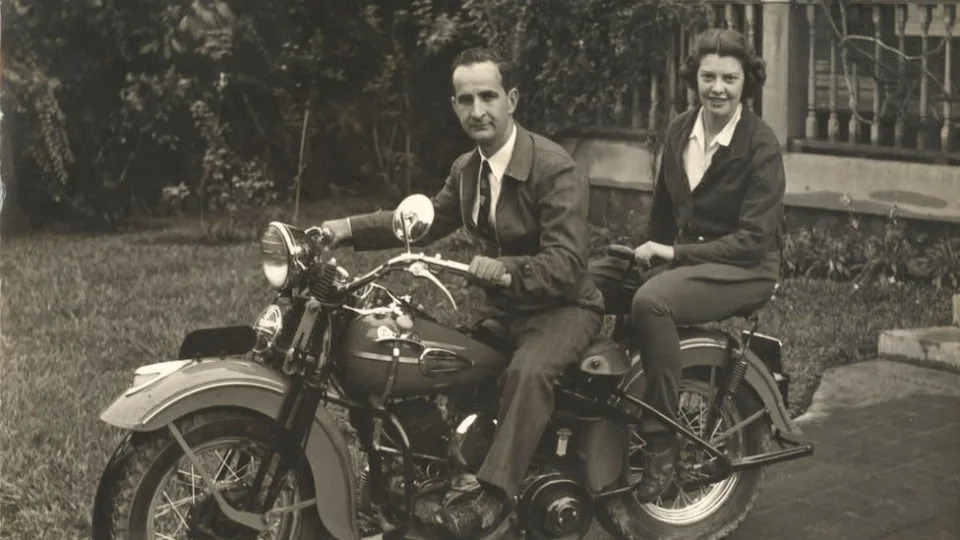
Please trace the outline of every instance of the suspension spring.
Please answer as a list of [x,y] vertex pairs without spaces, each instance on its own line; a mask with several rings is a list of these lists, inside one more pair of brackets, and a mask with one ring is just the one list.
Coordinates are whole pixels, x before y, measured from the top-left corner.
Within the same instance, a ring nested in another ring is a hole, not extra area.
[[733,397],[738,394],[740,385],[744,379],[748,365],[741,354],[735,361],[731,369],[731,370],[727,387],[727,397]]

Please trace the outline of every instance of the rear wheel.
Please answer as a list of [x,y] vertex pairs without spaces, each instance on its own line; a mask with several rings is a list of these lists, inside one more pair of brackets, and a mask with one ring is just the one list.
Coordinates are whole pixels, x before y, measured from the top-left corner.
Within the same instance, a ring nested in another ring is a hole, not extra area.
[[[133,434],[123,441],[108,464],[98,488],[93,511],[93,536],[95,540],[119,539],[156,540],[197,538],[220,538],[290,540],[301,538],[331,538],[322,527],[314,505],[298,511],[277,514],[269,520],[269,528],[259,533],[228,520],[219,509],[197,469],[166,428],[154,432]],[[272,444],[282,436],[281,430],[268,418],[240,410],[221,410],[201,413],[177,421],[177,426],[207,472],[214,478],[217,489],[231,506],[240,510],[248,499],[254,479]],[[298,464],[296,468],[285,475],[274,508],[288,507],[313,497],[313,485],[305,463],[298,454],[287,451],[280,457],[287,465]],[[276,469],[271,469],[263,485],[267,486]],[[263,501],[265,486],[256,500]]]
[[[627,539],[657,538],[662,539],[715,539],[724,537],[734,530],[747,515],[759,495],[763,473],[761,468],[736,473],[721,481],[698,488],[683,490],[681,484],[705,477],[704,465],[709,463],[709,455],[681,436],[680,449],[674,482],[654,503],[640,504],[631,492],[601,501],[598,510],[598,521],[615,537]],[[710,402],[715,393],[706,381],[685,378],[681,383],[678,422],[706,440],[716,437],[760,408],[758,401],[744,389],[735,399],[728,399],[722,409],[719,422],[710,435],[706,433],[706,420]],[[756,421],[737,431],[716,446],[731,459],[761,453],[767,448],[770,435],[768,422]],[[638,466],[645,442],[634,432],[630,442],[631,483],[638,480],[643,470]]]

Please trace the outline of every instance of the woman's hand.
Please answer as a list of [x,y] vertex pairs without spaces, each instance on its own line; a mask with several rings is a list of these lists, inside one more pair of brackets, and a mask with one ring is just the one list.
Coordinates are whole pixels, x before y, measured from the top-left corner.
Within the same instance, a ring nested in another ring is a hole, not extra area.
[[673,246],[664,245],[656,242],[648,241],[635,249],[634,254],[635,258],[649,267],[653,258],[658,258],[669,262],[675,258],[675,254]]

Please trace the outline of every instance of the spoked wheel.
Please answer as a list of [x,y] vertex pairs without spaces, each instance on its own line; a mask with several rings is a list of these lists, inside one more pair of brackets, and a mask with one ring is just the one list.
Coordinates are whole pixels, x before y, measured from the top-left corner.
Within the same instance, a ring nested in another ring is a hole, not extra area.
[[[611,533],[620,538],[633,539],[647,538],[710,539],[722,538],[734,530],[747,515],[759,495],[763,472],[760,468],[733,474],[718,482],[684,490],[682,485],[709,477],[715,466],[708,453],[681,437],[679,455],[673,482],[655,502],[643,504],[637,501],[631,493],[608,499],[600,504],[601,522]],[[719,421],[711,433],[705,433],[709,406],[714,394],[707,382],[685,378],[681,383],[678,422],[708,441],[715,439],[761,407],[745,390],[734,400],[728,399],[720,412]],[[762,453],[767,446],[770,426],[764,421],[756,421],[728,435],[722,441],[713,443],[731,459]],[[635,432],[631,437],[629,458],[631,483],[637,481],[642,473],[641,458],[645,443]]]
[[260,493],[252,494],[251,489],[261,465],[269,454],[270,445],[280,438],[281,433],[269,419],[241,411],[218,411],[199,414],[177,422],[177,426],[207,473],[214,478],[216,489],[231,506],[238,509],[248,509],[252,500],[260,506],[280,460],[297,467],[282,477],[279,493],[272,507],[279,510],[268,519],[269,529],[258,532],[231,521],[223,515],[198,469],[184,453],[167,429],[134,435],[125,440],[111,459],[101,480],[94,506],[93,535],[96,540],[121,538],[142,540],[211,539],[219,538],[289,540],[301,538],[330,538],[321,525],[314,506],[287,512],[281,511],[313,497],[313,486],[304,462],[291,452],[275,457]]

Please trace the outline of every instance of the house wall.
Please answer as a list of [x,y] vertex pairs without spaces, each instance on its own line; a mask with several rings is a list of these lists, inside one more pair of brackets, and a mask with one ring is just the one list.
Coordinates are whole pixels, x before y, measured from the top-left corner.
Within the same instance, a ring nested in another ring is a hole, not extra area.
[[[787,182],[785,201],[788,207],[829,211],[844,214],[852,212],[883,217],[893,212],[902,217],[933,222],[960,224],[960,167],[812,154],[784,153],[784,160]],[[567,137],[561,141],[577,162],[579,170],[591,183],[591,223],[616,229],[639,218],[628,213],[646,215],[655,172],[656,158],[643,142],[587,137]]]

